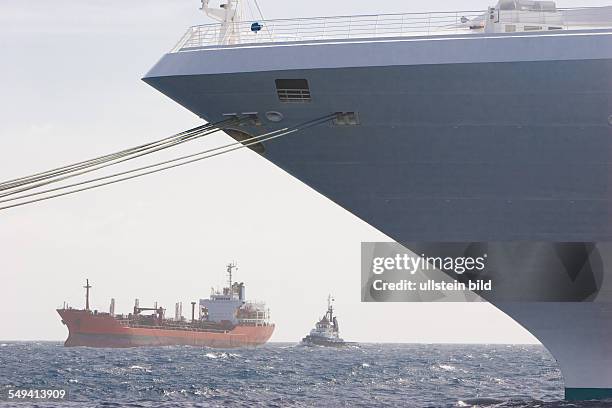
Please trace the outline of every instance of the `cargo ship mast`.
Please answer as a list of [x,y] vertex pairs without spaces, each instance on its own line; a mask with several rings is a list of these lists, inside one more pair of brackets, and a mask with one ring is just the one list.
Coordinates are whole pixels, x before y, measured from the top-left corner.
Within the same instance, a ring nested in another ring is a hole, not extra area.
[[227,269],[229,284],[228,289],[229,287],[231,291],[232,289],[232,285],[233,283],[232,278],[233,270],[235,269],[237,270],[238,269],[237,264],[236,262],[232,262],[227,265]]
[[88,311],[90,310],[89,296],[89,292],[92,287],[89,283],[89,281],[90,280],[86,279],[86,284],[83,288],[87,289],[86,290],[86,299],[85,310]]
[[333,314],[333,303],[335,299],[330,295],[332,294],[328,295],[328,318],[330,323],[332,324],[334,332],[339,332],[339,330],[338,323],[336,318]]

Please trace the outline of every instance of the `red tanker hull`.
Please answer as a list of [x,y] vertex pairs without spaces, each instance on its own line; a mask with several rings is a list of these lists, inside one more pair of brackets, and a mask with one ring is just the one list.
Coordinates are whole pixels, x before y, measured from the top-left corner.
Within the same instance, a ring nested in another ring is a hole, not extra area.
[[201,347],[224,348],[232,348],[255,347],[265,344],[270,338],[274,331],[275,325],[255,326],[237,326],[231,330],[225,331],[195,331],[181,330],[152,327],[129,327],[124,325],[118,320],[107,314],[94,314],[88,311],[68,309],[59,309],[58,312],[69,330],[69,336],[64,345],[68,347],[126,348],[133,347],[153,347],[177,345],[185,345]]

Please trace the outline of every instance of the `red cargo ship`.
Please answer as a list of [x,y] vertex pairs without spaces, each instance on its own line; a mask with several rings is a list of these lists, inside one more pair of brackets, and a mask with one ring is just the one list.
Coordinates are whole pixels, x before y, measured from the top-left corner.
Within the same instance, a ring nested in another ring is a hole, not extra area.
[[[229,285],[220,292],[214,290],[209,299],[200,299],[199,310],[196,318],[196,302],[192,302],[191,319],[187,320],[182,315],[182,304],[176,303],[175,316],[172,320],[165,317],[165,309],[156,305],[151,308],[141,308],[137,299],[133,312],[127,315],[114,315],[114,299],[111,299],[110,312],[91,311],[89,305],[89,291],[91,287],[88,280],[86,286],[86,304],[84,310],[73,309],[66,306],[57,310],[70,333],[64,345],[68,347],[78,346],[112,348],[125,348],[130,347],[184,345],[203,347],[226,348],[254,347],[265,344],[274,332],[275,325],[269,322],[269,312],[263,303],[246,302],[244,283],[232,283],[232,272],[237,266],[231,263],[227,268],[229,276]],[[153,312],[149,315],[143,315],[144,311]]]

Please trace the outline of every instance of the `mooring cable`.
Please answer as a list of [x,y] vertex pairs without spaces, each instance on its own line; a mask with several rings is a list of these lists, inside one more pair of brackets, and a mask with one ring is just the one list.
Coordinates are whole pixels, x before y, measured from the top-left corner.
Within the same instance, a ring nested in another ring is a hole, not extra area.
[[5,184],[3,188],[4,191],[12,189],[37,182],[37,181],[50,180],[56,177],[83,169],[110,162],[126,157],[132,156],[141,152],[145,153],[160,149],[158,147],[172,146],[184,141],[190,140],[206,131],[214,128],[215,124],[206,124],[185,132],[157,141],[119,152],[86,161],[66,166],[49,171],[30,176]]
[[[70,175],[75,173],[81,170],[91,168],[103,164],[111,162],[127,157],[131,157],[140,152],[146,153],[152,150],[151,146],[158,146],[152,145],[145,148],[140,148],[106,156],[107,157],[92,160],[78,164],[63,167],[63,168],[41,174],[8,184],[0,188],[0,191],[13,190],[6,193],[0,194],[1,197],[13,194],[42,186],[59,180],[63,180],[64,178],[57,178],[63,175],[68,174],[65,178],[71,177]],[[178,139],[169,142],[165,142],[167,147],[174,145]],[[38,182],[42,183],[34,184]]]
[[124,175],[161,166],[194,157],[239,145],[252,142],[257,142],[262,141],[257,139],[265,138],[290,130],[290,128],[283,128],[278,130],[261,135],[252,137],[241,142],[235,142],[195,153],[164,161],[117,173],[62,186],[54,188],[10,198],[2,200],[0,200],[0,204],[14,201],[35,196],[65,189],[75,187]]
[[[328,122],[336,117],[335,113],[294,126],[252,138],[257,140],[246,143],[239,142],[230,144],[233,146],[237,144],[241,145],[232,148],[210,154],[160,168],[106,182],[61,193],[13,204],[8,206],[0,207],[0,211],[61,197],[78,193],[114,184],[149,175],[201,161],[242,149],[263,142],[279,138]],[[156,166],[163,165],[161,164],[147,166],[142,168],[107,176],[104,178],[113,178],[125,174]],[[182,157],[164,163],[180,161],[192,157],[204,154],[208,151],[198,153]],[[35,194],[44,194],[64,188],[69,188],[69,186],[66,186],[43,192]],[[81,185],[100,180],[96,179],[76,184]],[[209,150],[218,150],[224,147]],[[1,201],[14,201],[15,199]]]
[[[293,133],[293,128],[287,127],[262,135],[253,137],[241,142],[236,142],[188,155],[154,164],[101,177],[80,182],[55,188],[11,198],[0,201],[0,203],[4,203],[52,192],[87,184],[94,182],[116,177],[168,164],[209,153],[238,145],[245,144],[247,141],[249,146],[262,141],[273,139],[276,134],[288,132]],[[326,122],[337,115],[330,115],[330,118],[324,117],[303,123],[295,126],[296,131],[303,128],[310,127],[312,122],[315,126],[321,121]]]
[[72,171],[84,168],[113,160],[160,145],[160,144],[172,142],[179,139],[184,136],[190,136],[211,126],[207,124],[160,140],[124,150],[76,163],[64,166],[43,172],[38,173],[28,176],[0,183],[0,190],[4,190],[53,177]]
[[[49,180],[34,184],[25,182],[24,187],[18,188],[18,186],[12,187],[9,192],[0,193],[0,198],[7,197],[16,194],[59,182],[108,167],[112,166],[141,157],[203,137],[219,131],[220,129],[214,125],[211,125],[202,132],[198,132],[191,135],[182,137],[177,140],[170,141],[154,148],[149,148],[144,151],[137,154],[131,154],[124,158],[120,157],[97,164],[85,166],[81,168],[73,169],[57,174],[52,177],[48,177],[42,180]],[[224,125],[240,123],[236,120],[224,122]],[[66,176],[58,177],[62,175],[68,173]]]
[[137,149],[143,148],[156,143],[162,142],[175,137],[195,131],[199,130],[201,128],[208,126],[208,123],[197,127],[163,139],[135,147],[127,149],[117,152],[105,155],[84,161],[60,167],[42,172],[37,173],[27,176],[11,180],[5,181],[0,183],[0,187],[2,187],[12,183],[16,183],[24,180],[28,180],[37,177],[41,176],[45,176],[52,173],[57,171],[61,171],[76,166],[86,164],[93,161],[102,160],[127,152]]
[[201,132],[231,124],[239,119],[237,117],[214,123],[205,124],[156,141],[102,156],[76,163],[60,167],[28,176],[0,183],[0,192],[39,181],[49,179],[61,175],[118,159],[161,146],[170,145],[169,147],[191,140]]

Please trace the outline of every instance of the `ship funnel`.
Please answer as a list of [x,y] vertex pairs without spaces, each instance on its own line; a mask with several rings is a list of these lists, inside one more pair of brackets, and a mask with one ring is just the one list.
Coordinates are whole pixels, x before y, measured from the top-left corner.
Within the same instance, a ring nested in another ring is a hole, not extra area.
[[112,317],[116,316],[115,315],[115,300],[116,299],[112,298],[110,304],[109,312]]
[[245,293],[245,287],[244,283],[240,283],[239,288],[239,300],[244,301],[245,301],[246,298]]
[[183,319],[182,306],[182,302],[179,302],[175,304],[175,321],[182,321]]

